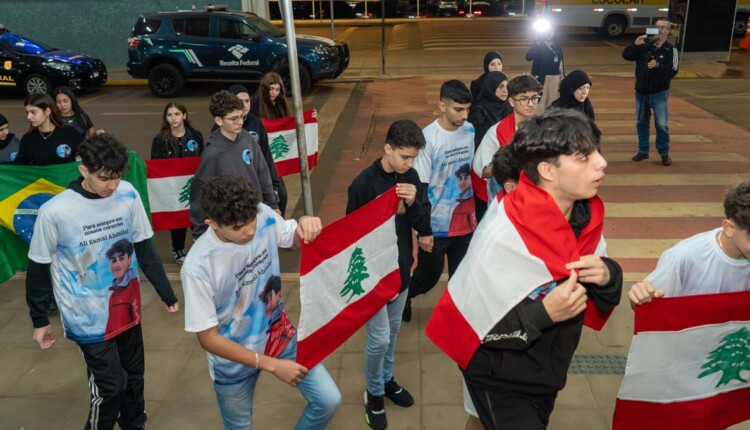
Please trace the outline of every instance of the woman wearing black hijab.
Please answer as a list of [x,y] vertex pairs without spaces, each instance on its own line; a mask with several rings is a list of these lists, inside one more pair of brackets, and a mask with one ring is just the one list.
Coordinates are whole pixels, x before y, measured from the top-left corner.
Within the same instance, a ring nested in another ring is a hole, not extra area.
[[475,80],[471,82],[470,89],[472,100],[476,100],[481,89],[485,78],[492,71],[502,72],[503,64],[503,59],[500,53],[496,51],[490,51],[485,54],[483,64],[484,73]]
[[588,97],[592,82],[588,75],[583,71],[579,70],[574,70],[564,77],[560,86],[560,97],[552,102],[551,106],[561,108],[579,109],[585,114],[594,122],[595,116],[593,107]]
[[468,121],[475,127],[475,150],[479,145],[488,129],[493,125],[499,122],[513,111],[507,101],[508,95],[507,88],[508,78],[503,72],[489,72],[485,78],[478,95],[472,104],[468,117]]

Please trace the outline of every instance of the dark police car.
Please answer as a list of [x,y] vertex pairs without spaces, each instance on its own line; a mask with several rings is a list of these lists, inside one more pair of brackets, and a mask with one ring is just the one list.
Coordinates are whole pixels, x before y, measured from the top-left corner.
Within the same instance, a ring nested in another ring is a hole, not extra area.
[[26,94],[43,93],[50,93],[54,87],[65,85],[75,89],[87,89],[103,85],[107,80],[107,72],[104,63],[100,60],[81,53],[55,48],[19,35],[8,32],[0,25],[0,87],[11,87],[22,89]]
[[[129,60],[127,64],[128,73],[135,78],[148,78],[150,88],[153,94],[160,97],[174,97],[183,90],[186,81],[214,82],[218,81],[249,82],[259,81],[266,72],[276,71],[283,77],[288,89],[289,79],[288,51],[284,31],[262,18],[252,13],[229,11],[225,7],[215,6],[203,11],[186,11],[147,13],[138,17],[129,39]],[[349,65],[349,45],[320,37],[299,35],[296,40],[299,63],[300,84],[303,93],[307,92],[315,81],[338,77]]]

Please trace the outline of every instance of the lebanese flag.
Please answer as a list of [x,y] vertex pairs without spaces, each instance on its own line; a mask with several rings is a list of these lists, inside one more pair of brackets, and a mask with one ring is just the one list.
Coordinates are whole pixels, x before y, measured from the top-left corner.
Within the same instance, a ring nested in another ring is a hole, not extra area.
[[301,311],[298,333],[297,362],[310,369],[321,361],[356,332],[379,310],[398,294],[401,284],[399,269],[395,217],[400,200],[393,187],[363,207],[325,227],[312,244],[302,244],[300,266],[300,291]]
[[472,166],[471,178],[474,195],[483,201],[487,202],[489,198],[488,188],[489,188],[488,180],[482,178],[482,172],[485,166],[490,165],[495,154],[501,146],[509,145],[515,135],[516,128],[515,117],[512,113],[502,120],[488,129],[474,155]]
[[657,299],[648,304],[637,306],[635,313],[634,334],[621,387],[617,398],[613,421],[613,430],[642,429],[674,429],[695,430],[724,429],[734,424],[750,419],[750,298],[750,291]]
[[153,228],[156,231],[169,230],[189,227],[193,226],[189,219],[190,190],[193,177],[200,163],[200,157],[186,157],[182,158],[152,159],[146,161],[147,171],[147,184]]
[[[591,219],[577,239],[571,227],[550,195],[535,185],[522,172],[518,187],[502,199],[494,198],[473,236],[467,252],[437,303],[425,328],[426,335],[462,368],[466,368],[482,340],[497,323],[537,287],[567,278],[570,272],[564,266],[588,254],[606,255],[606,245],[602,237],[604,210],[603,202],[597,197],[590,199]],[[588,299],[584,323],[595,330],[600,330],[610,315],[598,310],[593,300]]]
[[[270,150],[279,176],[286,176],[300,172],[299,157],[294,116],[288,116],[274,120],[262,119],[263,124],[267,132]],[[313,110],[304,111],[305,134],[308,158],[308,169],[312,170],[317,163],[318,155],[318,124],[317,119],[313,117]]]

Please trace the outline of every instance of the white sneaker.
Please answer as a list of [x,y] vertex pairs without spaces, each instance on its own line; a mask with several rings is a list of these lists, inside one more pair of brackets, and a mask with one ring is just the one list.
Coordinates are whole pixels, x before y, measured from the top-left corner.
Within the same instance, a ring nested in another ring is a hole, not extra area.
[[186,254],[181,250],[173,250],[173,254],[175,261],[179,264],[183,264],[184,260],[185,260]]

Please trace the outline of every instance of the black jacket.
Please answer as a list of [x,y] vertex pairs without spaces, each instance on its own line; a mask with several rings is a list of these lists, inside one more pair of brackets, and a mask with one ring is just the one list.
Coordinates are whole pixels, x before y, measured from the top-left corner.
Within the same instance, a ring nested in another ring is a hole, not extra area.
[[167,140],[163,139],[158,135],[153,138],[151,150],[151,159],[179,158],[184,157],[196,157],[201,155],[205,147],[202,134],[198,131],[192,128],[186,127],[184,136],[177,138],[171,136]]
[[[573,318],[562,322],[554,323],[547,313],[541,300],[535,301],[527,297],[507,314],[487,335],[465,370],[464,375],[469,383],[491,389],[498,389],[531,395],[554,394],[565,386],[568,368],[578,344],[583,326],[584,312]],[[582,283],[587,290],[587,295],[601,312],[609,312],[619,303],[623,280],[621,267],[612,259],[602,258],[610,271],[610,282],[604,286]],[[570,223],[577,237],[591,217],[587,201],[580,201],[575,204]],[[567,279],[560,279],[558,285]]]
[[402,283],[400,293],[409,286],[410,272],[413,261],[413,253],[412,228],[417,231],[418,236],[428,236],[432,235],[430,220],[431,208],[430,202],[415,170],[411,169],[404,174],[388,173],[383,169],[382,160],[378,159],[374,163],[359,174],[348,188],[348,200],[346,210],[348,214],[365,205],[398,183],[409,183],[417,186],[417,193],[414,203],[407,207],[404,214],[398,214],[395,220],[400,271]]
[[[632,43],[625,48],[622,53],[622,57],[626,60],[631,61],[635,61],[635,90],[642,94],[651,94],[663,91],[669,89],[671,80],[677,74],[679,63],[677,51],[669,42],[665,42],[661,47],[656,48],[651,44],[636,45]],[[648,69],[647,64],[653,57],[660,65],[653,69]]]
[[530,47],[525,56],[526,60],[532,62],[531,74],[543,85],[547,75],[563,75],[563,56],[562,47],[554,41],[549,47],[545,41],[537,41]]

